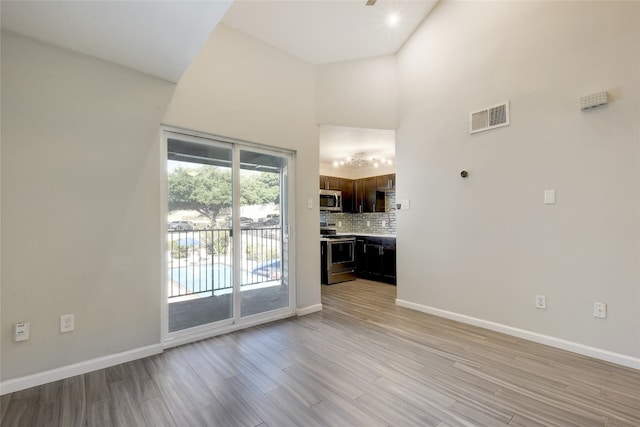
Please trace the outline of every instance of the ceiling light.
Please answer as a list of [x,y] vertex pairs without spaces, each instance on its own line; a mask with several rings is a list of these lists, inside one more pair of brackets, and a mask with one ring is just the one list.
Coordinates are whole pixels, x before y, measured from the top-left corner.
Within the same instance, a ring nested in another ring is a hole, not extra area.
[[352,156],[346,157],[346,160],[342,161],[334,161],[333,163],[335,167],[339,167],[335,165],[339,163],[339,166],[349,168],[371,168],[369,167],[378,168],[382,163],[383,165],[387,164],[389,165],[393,163],[390,159],[378,158],[371,156],[365,155],[367,154],[363,152],[359,152]]
[[400,19],[398,14],[397,13],[393,13],[389,15],[388,20],[388,24],[393,27],[397,25]]

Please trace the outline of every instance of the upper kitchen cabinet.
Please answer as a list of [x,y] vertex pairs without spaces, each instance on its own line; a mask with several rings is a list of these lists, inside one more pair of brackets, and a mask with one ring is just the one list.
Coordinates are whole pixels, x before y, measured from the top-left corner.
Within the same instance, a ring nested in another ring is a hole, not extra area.
[[331,190],[341,190],[341,179],[342,178],[322,175],[320,177],[320,189]]
[[341,178],[341,187],[343,208],[343,212],[350,213],[357,212],[355,204],[355,184],[354,180],[345,178]]
[[395,190],[395,174],[389,174],[385,175],[377,176],[377,189],[383,191],[391,190]]
[[385,192],[395,190],[395,174],[386,174],[388,175],[377,176],[355,180],[354,212],[366,213],[377,212],[386,212],[386,203]]
[[352,180],[353,179],[325,176],[320,176],[320,189],[341,190],[342,194],[343,212],[348,213],[361,213],[386,212],[385,196],[385,192],[395,190],[395,174],[386,174],[388,175],[375,176]]
[[376,176],[355,180],[355,202],[356,212],[364,213],[377,212],[384,212],[384,206],[378,206],[377,199],[377,178]]

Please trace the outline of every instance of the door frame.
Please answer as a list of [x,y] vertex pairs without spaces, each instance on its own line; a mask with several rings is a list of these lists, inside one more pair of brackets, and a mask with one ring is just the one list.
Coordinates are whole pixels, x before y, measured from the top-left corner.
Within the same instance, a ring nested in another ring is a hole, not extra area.
[[[288,184],[286,190],[286,207],[281,208],[287,210],[288,224],[283,224],[282,234],[287,234],[288,255],[289,307],[240,318],[239,302],[239,286],[234,286],[233,317],[217,322],[173,332],[168,331],[168,311],[167,262],[166,237],[161,238],[160,252],[161,266],[161,344],[165,349],[207,338],[296,315],[296,295],[295,204],[295,152],[293,151],[251,142],[171,126],[163,125],[160,130],[160,227],[160,236],[166,236],[168,209],[167,166],[168,148],[167,141],[170,136],[187,139],[198,142],[209,141],[231,145],[232,157],[233,212],[239,212],[239,152],[243,149],[288,157]],[[234,282],[241,279],[235,274],[240,265],[240,255],[236,249],[240,238],[240,233],[234,233],[234,249]],[[240,213],[233,215],[233,230],[239,229]]]

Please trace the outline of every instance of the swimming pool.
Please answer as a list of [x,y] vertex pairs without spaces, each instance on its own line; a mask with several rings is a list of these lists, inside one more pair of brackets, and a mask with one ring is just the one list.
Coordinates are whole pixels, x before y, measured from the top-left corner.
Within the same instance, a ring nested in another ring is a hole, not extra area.
[[196,293],[228,289],[232,288],[232,270],[230,266],[223,264],[202,264],[198,265],[169,268],[168,273],[170,282],[178,283],[182,288],[180,294]]
[[[181,296],[198,293],[213,292],[223,291],[232,289],[233,282],[232,267],[225,264],[203,264],[197,265],[193,265],[168,268],[168,278],[170,283],[178,286],[170,287],[170,293],[169,297]],[[276,277],[270,269],[271,274],[266,274],[262,267],[258,267],[248,271],[244,269],[241,272],[241,285],[244,290],[245,286],[267,283],[279,279],[279,272]]]

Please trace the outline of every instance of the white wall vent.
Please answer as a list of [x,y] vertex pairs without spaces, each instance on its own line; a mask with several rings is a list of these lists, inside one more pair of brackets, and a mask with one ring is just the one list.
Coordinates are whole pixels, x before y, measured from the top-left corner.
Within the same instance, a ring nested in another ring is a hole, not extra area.
[[470,113],[469,129],[471,134],[496,128],[509,125],[509,103],[507,102],[494,106],[473,112]]

